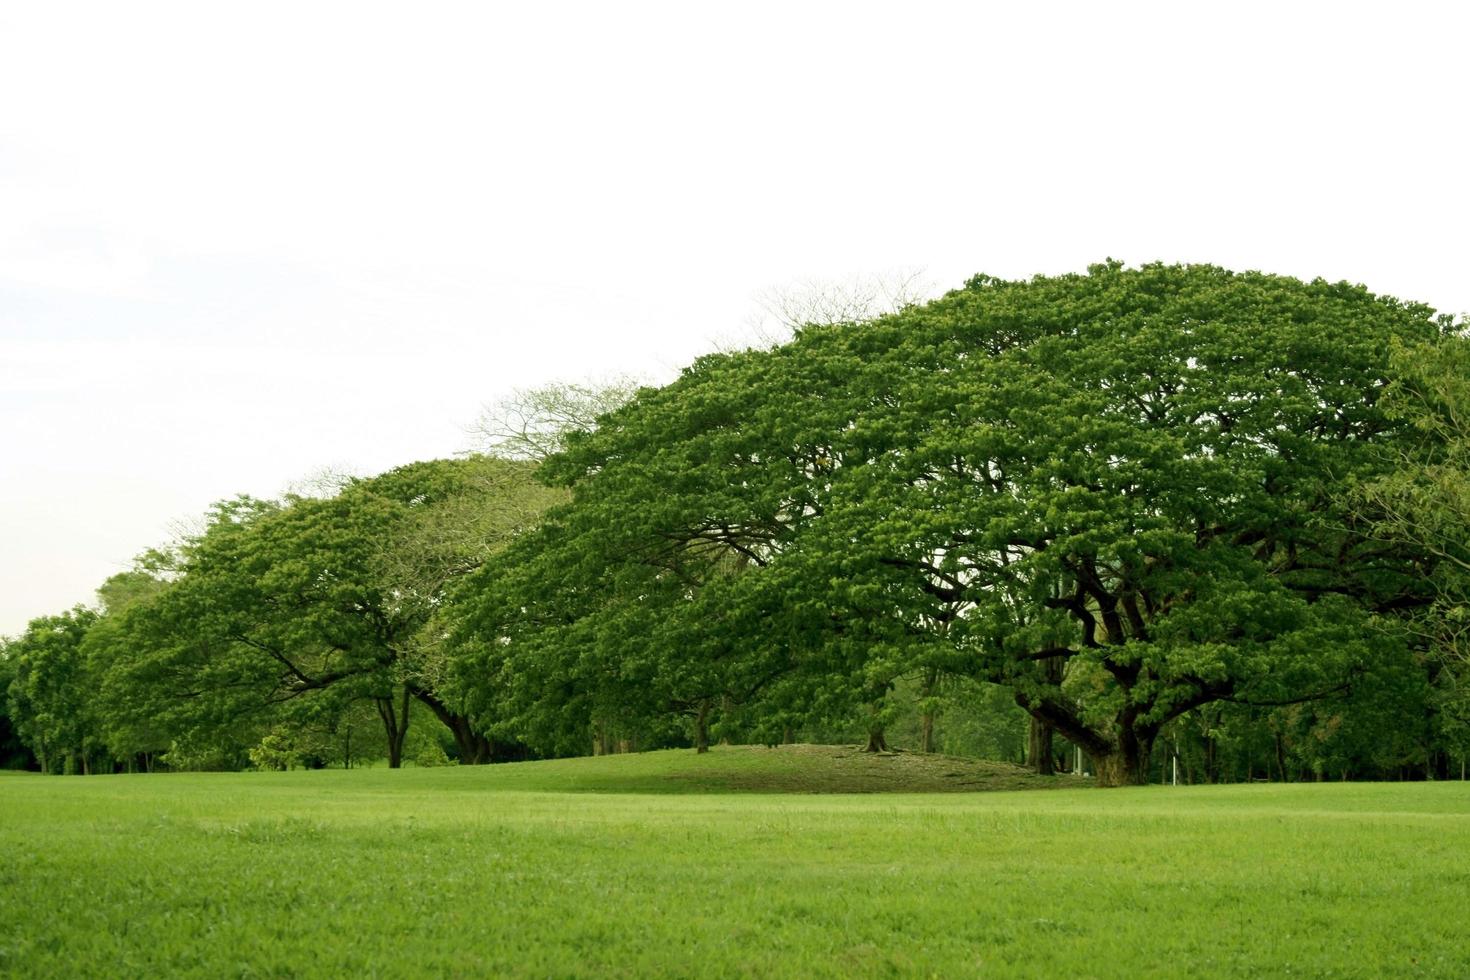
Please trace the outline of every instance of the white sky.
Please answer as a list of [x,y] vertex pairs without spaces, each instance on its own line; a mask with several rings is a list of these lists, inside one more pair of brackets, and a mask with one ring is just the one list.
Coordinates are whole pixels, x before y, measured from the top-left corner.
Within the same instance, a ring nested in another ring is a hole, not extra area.
[[758,292],[786,283],[919,268],[944,288],[980,271],[1009,277],[1076,270],[1102,258],[1186,260],[1353,281],[1453,313],[1470,309],[1466,33],[1451,4],[842,4],[262,3],[15,3],[0,5],[0,634],[20,632],[29,618],[90,600],[95,585],[212,501],[241,491],[267,495],[325,465],[370,472],[459,450],[482,403],[546,381],[631,371],[661,378],[743,327]]

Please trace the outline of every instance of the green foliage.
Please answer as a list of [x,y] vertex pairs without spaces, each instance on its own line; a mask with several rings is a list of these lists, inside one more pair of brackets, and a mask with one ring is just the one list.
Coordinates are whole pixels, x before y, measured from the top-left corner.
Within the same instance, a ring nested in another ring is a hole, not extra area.
[[1447,317],[1352,286],[1193,266],[1108,264],[1075,275],[1008,282],[981,276],[932,303],[802,325],[786,345],[704,356],[667,387],[561,385],[520,393],[484,420],[491,455],[413,463],[369,479],[343,479],[319,495],[223,501],[190,538],[148,554],[98,588],[98,607],[39,622],[0,657],[6,700],[0,750],[12,731],[48,770],[301,764],[350,766],[367,755],[458,762],[806,739],[1017,758],[1024,750],[1072,759],[1080,747],[1106,784],[1159,778],[1158,742],[1184,761],[1187,780],[1445,776],[1470,743],[1466,637],[1470,637],[1470,343]]
[[[126,604],[96,642],[95,658],[108,666],[104,690],[120,743],[172,745],[171,759],[195,758],[196,743],[207,758],[240,752],[283,723],[296,728],[326,725],[361,701],[373,702],[387,728],[389,760],[398,763],[409,718],[403,697],[418,698],[467,741],[476,736],[449,691],[435,616],[455,578],[473,569],[533,521],[558,493],[531,482],[531,464],[478,457],[411,464],[369,480],[353,481],[331,498],[293,497],[278,503],[242,498],[217,505],[203,531],[182,546],[167,583],[132,584]],[[112,580],[114,594],[125,584]]]
[[265,736],[258,745],[247,751],[250,762],[255,769],[265,771],[284,771],[301,766],[301,755],[293,749],[289,737],[283,734],[274,732]]
[[98,613],[79,606],[63,614],[32,620],[23,636],[7,644],[5,653],[11,669],[8,715],[20,739],[34,753],[43,771],[86,772],[103,750],[96,713],[89,695],[93,685],[82,649],[83,638],[98,619]]
[[1034,715],[1086,749],[1113,782],[1141,780],[1155,739],[1171,720],[1212,701],[1284,702],[1348,689],[1393,641],[1366,626],[1419,588],[1412,554],[1383,554],[1351,525],[1344,486],[1385,472],[1384,453],[1411,437],[1408,425],[1381,406],[1395,343],[1430,343],[1448,328],[1425,307],[1374,296],[1360,287],[1190,266],[1108,264],[1079,275],[1011,282],[979,277],[940,300],[867,323],[809,327],[784,347],[703,357],[667,388],[645,391],[546,463],[546,478],[572,489],[575,499],[473,580],[475,597],[458,624],[472,673],[533,738],[549,724],[584,726],[612,713],[642,716],[759,699],[769,719],[888,718],[887,695],[901,679],[932,671],[1002,683]]
[[9,652],[11,641],[0,636],[0,769],[25,769],[36,763],[34,755],[20,738],[16,730],[9,697],[9,689],[15,675],[16,665]]
[[1396,379],[1385,395],[1385,408],[1396,418],[1410,425],[1414,436],[1392,456],[1393,469],[1364,486],[1360,494],[1361,514],[1382,541],[1416,555],[1429,600],[1390,626],[1406,628],[1428,661],[1437,722],[1446,738],[1462,752],[1470,745],[1470,337],[1457,332],[1430,343],[1400,346],[1393,355]]
[[435,742],[426,742],[410,755],[416,767],[436,767],[450,765],[450,761],[442,745]]

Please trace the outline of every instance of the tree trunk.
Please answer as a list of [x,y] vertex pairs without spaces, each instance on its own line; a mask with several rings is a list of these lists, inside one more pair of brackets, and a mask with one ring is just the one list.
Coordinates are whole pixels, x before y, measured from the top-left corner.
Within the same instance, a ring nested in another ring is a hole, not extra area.
[[1151,751],[1151,738],[1143,738],[1134,733],[1125,731],[1120,745],[1110,753],[1094,757],[1097,776],[1097,784],[1101,787],[1114,787],[1146,785]]
[[[1036,717],[1033,713],[1030,718],[1027,765],[1040,775],[1055,775],[1054,750],[1054,726],[1049,722]],[[1043,680],[1059,691],[1064,678],[1065,665],[1062,659],[1054,657],[1041,661],[1038,665]]]
[[467,717],[454,715],[445,721],[455,739],[459,765],[476,765],[487,764],[493,761],[494,753],[494,744],[493,740],[475,730]]
[[463,741],[460,745],[460,764],[478,765],[491,763],[495,761],[496,749],[495,741],[488,736],[475,732],[469,732],[464,737]]
[[1029,720],[1029,732],[1027,765],[1040,775],[1055,775],[1054,744],[1054,731],[1052,726],[1032,716]]
[[709,752],[708,714],[711,707],[707,699],[700,702],[695,721],[695,746],[697,755]]
[[474,730],[468,718],[461,716],[454,716],[449,726],[456,743],[459,765],[477,765],[490,763],[493,759],[494,749],[493,741],[486,736]]
[[478,731],[469,717],[450,708],[444,701],[431,691],[414,686],[412,693],[421,702],[427,706],[452,734],[456,744],[459,764],[466,765],[488,764],[493,761],[495,745],[492,740]]
[[603,756],[613,754],[614,744],[611,732],[604,721],[598,720],[594,722],[594,733],[593,756]]
[[384,723],[389,755],[389,768],[396,769],[401,767],[403,746],[408,728],[409,720],[410,690],[405,686],[401,696],[401,712],[396,712],[393,697],[374,699],[380,716]]
[[868,741],[863,751],[871,753],[888,752],[889,748],[886,742],[883,728],[880,726],[870,729]]
[[920,693],[920,702],[922,706],[920,716],[920,751],[926,754],[933,753],[934,706],[933,701],[934,691],[938,681],[938,669],[931,669],[925,672]]

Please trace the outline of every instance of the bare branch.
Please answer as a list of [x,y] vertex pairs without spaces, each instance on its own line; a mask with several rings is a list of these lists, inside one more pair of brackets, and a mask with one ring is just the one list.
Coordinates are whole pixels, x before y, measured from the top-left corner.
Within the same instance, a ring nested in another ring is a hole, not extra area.
[[645,383],[640,379],[630,376],[615,376],[609,378],[578,383],[553,383],[537,388],[514,390],[510,396],[485,407],[479,419],[466,429],[473,442],[473,451],[503,458],[541,461],[559,451],[568,433],[593,431],[600,417],[626,404]]

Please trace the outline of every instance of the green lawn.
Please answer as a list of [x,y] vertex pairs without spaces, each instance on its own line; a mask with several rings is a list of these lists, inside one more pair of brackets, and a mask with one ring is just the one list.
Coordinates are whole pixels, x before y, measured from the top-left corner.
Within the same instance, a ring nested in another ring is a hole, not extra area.
[[483,768],[51,778],[0,774],[0,975],[101,976],[711,975],[1339,976],[1470,975],[1470,784],[1330,784],[1095,790],[1059,776],[1051,791],[759,795],[762,773],[781,789],[870,789],[924,782],[1013,785],[1014,771],[922,757],[857,758],[850,752],[718,748],[705,758],[688,751]]

